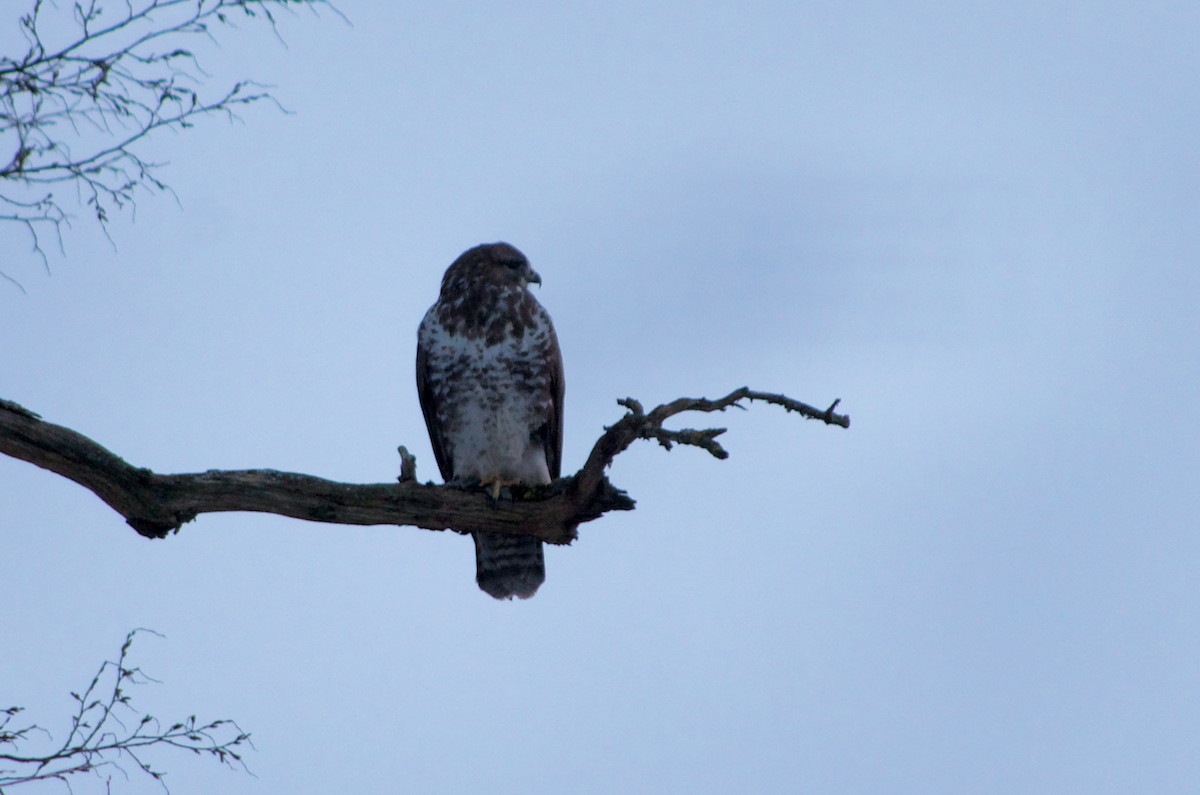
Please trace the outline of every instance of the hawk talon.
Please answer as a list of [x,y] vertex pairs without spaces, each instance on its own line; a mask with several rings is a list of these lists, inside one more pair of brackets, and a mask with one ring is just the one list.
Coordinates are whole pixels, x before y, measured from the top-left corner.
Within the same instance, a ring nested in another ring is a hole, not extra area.
[[489,490],[489,494],[493,502],[498,501],[502,490],[507,490],[509,493],[509,498],[512,499],[512,495],[510,487],[520,485],[520,480],[514,479],[494,478],[496,479],[481,480],[480,485]]

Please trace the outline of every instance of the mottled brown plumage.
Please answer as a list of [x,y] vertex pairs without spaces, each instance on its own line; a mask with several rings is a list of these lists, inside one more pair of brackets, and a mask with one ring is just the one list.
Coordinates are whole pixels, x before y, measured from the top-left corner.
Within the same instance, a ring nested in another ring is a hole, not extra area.
[[[438,301],[429,309],[419,328],[416,371],[419,396],[437,462],[444,480],[480,481],[498,494],[503,485],[542,485],[561,475],[563,371],[556,335],[548,314],[529,291],[528,284],[542,281],[521,252],[507,243],[480,245],[461,254],[444,274]],[[535,539],[474,533],[479,587],[497,598],[531,597],[545,578],[542,543]]]

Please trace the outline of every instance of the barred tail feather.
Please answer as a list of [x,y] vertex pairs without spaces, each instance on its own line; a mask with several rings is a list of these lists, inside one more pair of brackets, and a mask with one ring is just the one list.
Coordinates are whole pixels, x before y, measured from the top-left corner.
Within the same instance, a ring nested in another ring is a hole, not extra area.
[[524,600],[533,596],[545,579],[543,544],[540,540],[521,537],[476,533],[472,535],[475,544],[477,569],[476,580],[482,590],[497,599],[509,599],[515,596]]

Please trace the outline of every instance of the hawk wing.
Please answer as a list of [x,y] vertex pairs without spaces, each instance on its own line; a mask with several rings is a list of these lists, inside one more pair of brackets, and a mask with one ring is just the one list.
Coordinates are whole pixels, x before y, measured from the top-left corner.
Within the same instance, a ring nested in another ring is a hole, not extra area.
[[552,330],[546,352],[546,366],[549,371],[549,384],[552,401],[552,409],[548,418],[544,442],[546,461],[551,479],[558,479],[561,475],[561,467],[563,436],[563,405],[565,384],[562,357],[556,335]]
[[[437,416],[437,407],[435,403],[435,392],[429,382],[428,352],[424,345],[418,344],[416,362],[416,376],[419,400],[429,434],[435,458],[444,481],[448,482],[454,478],[454,470],[440,421]],[[559,444],[561,448],[561,428]],[[561,360],[559,364],[561,371]]]

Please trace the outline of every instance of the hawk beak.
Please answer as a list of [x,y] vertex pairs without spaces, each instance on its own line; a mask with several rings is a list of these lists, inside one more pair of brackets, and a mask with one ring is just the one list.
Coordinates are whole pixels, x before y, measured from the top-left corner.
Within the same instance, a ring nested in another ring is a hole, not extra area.
[[529,267],[527,275],[527,279],[528,283],[532,283],[540,285],[542,284],[542,280],[540,276],[536,271]]

